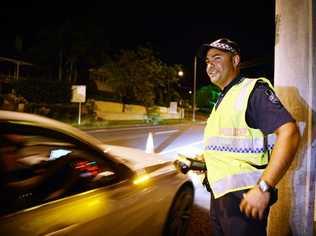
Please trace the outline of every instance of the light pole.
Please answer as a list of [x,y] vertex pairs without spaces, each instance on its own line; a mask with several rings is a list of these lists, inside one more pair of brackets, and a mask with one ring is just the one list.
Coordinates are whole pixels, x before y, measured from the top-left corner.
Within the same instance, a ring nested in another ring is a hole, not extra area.
[[196,72],[197,68],[196,70],[197,64],[197,57],[195,54],[194,59],[194,76],[193,91],[193,100],[192,115],[192,122],[195,122],[195,118],[196,102]]
[[[182,97],[179,102],[180,114],[181,119],[185,118],[184,117],[183,105],[182,102],[183,104]],[[184,75],[184,73],[182,69],[181,68],[178,72],[178,76],[181,77],[185,76]]]

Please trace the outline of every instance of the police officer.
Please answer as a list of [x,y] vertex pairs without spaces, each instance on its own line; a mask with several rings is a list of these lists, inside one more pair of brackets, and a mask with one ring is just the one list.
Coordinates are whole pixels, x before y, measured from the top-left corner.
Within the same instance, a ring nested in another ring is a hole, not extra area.
[[275,187],[289,167],[295,155],[299,142],[299,133],[295,121],[289,113],[283,106],[276,95],[270,82],[265,78],[250,79],[242,77],[239,70],[240,60],[240,49],[236,42],[223,38],[202,46],[206,64],[206,70],[211,82],[221,88],[221,93],[208,119],[204,134],[205,149],[204,154],[207,170],[207,177],[211,190],[211,220],[213,235],[266,235],[266,228],[269,209],[275,194]]

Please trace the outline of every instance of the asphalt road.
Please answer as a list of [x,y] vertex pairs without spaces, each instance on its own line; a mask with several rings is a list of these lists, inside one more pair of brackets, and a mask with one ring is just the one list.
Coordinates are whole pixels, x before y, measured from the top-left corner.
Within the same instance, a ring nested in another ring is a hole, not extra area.
[[176,158],[178,152],[189,152],[193,149],[197,149],[201,150],[202,146],[202,142],[203,134],[204,124],[197,124],[193,125],[185,124],[181,124],[179,125],[157,126],[131,127],[127,128],[109,129],[104,129],[92,130],[88,131],[89,133],[103,141],[104,143],[129,147],[137,148],[142,150],[146,150],[146,148],[149,136],[151,135],[153,139],[154,152],[165,156],[169,158]]
[[192,216],[188,231],[187,236],[210,236],[211,234],[210,230],[211,230],[209,222],[209,211],[197,205],[194,205]]
[[[146,146],[148,152],[148,146],[152,146],[152,151],[161,155],[169,159],[175,159],[178,153],[189,155],[194,155],[202,150],[202,141],[204,124],[198,124],[190,125],[186,124],[184,125],[161,126],[145,127],[136,127],[113,129],[106,129],[90,131],[88,132],[108,144],[126,146],[141,149],[146,151]],[[210,199],[208,193],[201,184],[199,178],[194,174],[189,175],[193,181],[195,188],[195,193],[194,206],[187,236],[196,236],[198,235],[203,236],[210,235],[209,212]]]
[[187,236],[210,236],[210,221],[209,214],[210,198],[209,194],[204,188],[198,181],[194,181],[195,185],[195,199],[190,223]]

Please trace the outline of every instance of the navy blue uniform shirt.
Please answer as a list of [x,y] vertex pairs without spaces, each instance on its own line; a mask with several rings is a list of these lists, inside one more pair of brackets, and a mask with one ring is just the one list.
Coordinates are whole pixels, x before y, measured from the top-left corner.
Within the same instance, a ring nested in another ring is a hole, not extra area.
[[[258,81],[255,86],[249,98],[246,113],[246,121],[249,127],[261,130],[264,134],[269,134],[274,132],[274,131],[285,123],[295,121],[291,115],[284,107],[278,98],[268,84],[262,81]],[[242,76],[237,76],[230,84],[225,87],[218,98],[217,103],[216,101],[215,110],[219,105],[225,95],[229,90],[229,89],[242,80]]]

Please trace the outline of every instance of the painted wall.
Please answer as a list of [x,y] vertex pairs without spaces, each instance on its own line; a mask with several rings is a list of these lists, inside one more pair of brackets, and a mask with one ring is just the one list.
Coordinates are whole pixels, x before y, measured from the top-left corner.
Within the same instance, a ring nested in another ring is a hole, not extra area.
[[[94,109],[96,113],[97,117],[98,117],[105,120],[145,120],[147,117],[146,109],[144,106],[136,105],[131,105],[129,104],[125,105],[125,110],[126,111],[122,112],[124,106],[120,103],[101,101],[95,101],[94,104]],[[181,117],[181,112],[179,111],[176,113],[170,113],[168,108],[164,107],[158,107],[157,111],[162,119],[180,119]]]
[[270,214],[268,231],[270,235],[314,235],[313,228],[315,215],[314,211],[315,191],[315,172],[316,168],[315,163],[316,156],[315,125],[316,98],[315,45],[316,47],[315,34],[316,27],[315,18],[315,9],[316,0],[276,0],[276,7],[275,72],[274,84],[276,91],[282,102],[291,113],[297,121],[301,134],[301,141],[299,150],[289,170],[278,185],[279,191],[279,201],[273,206]]

